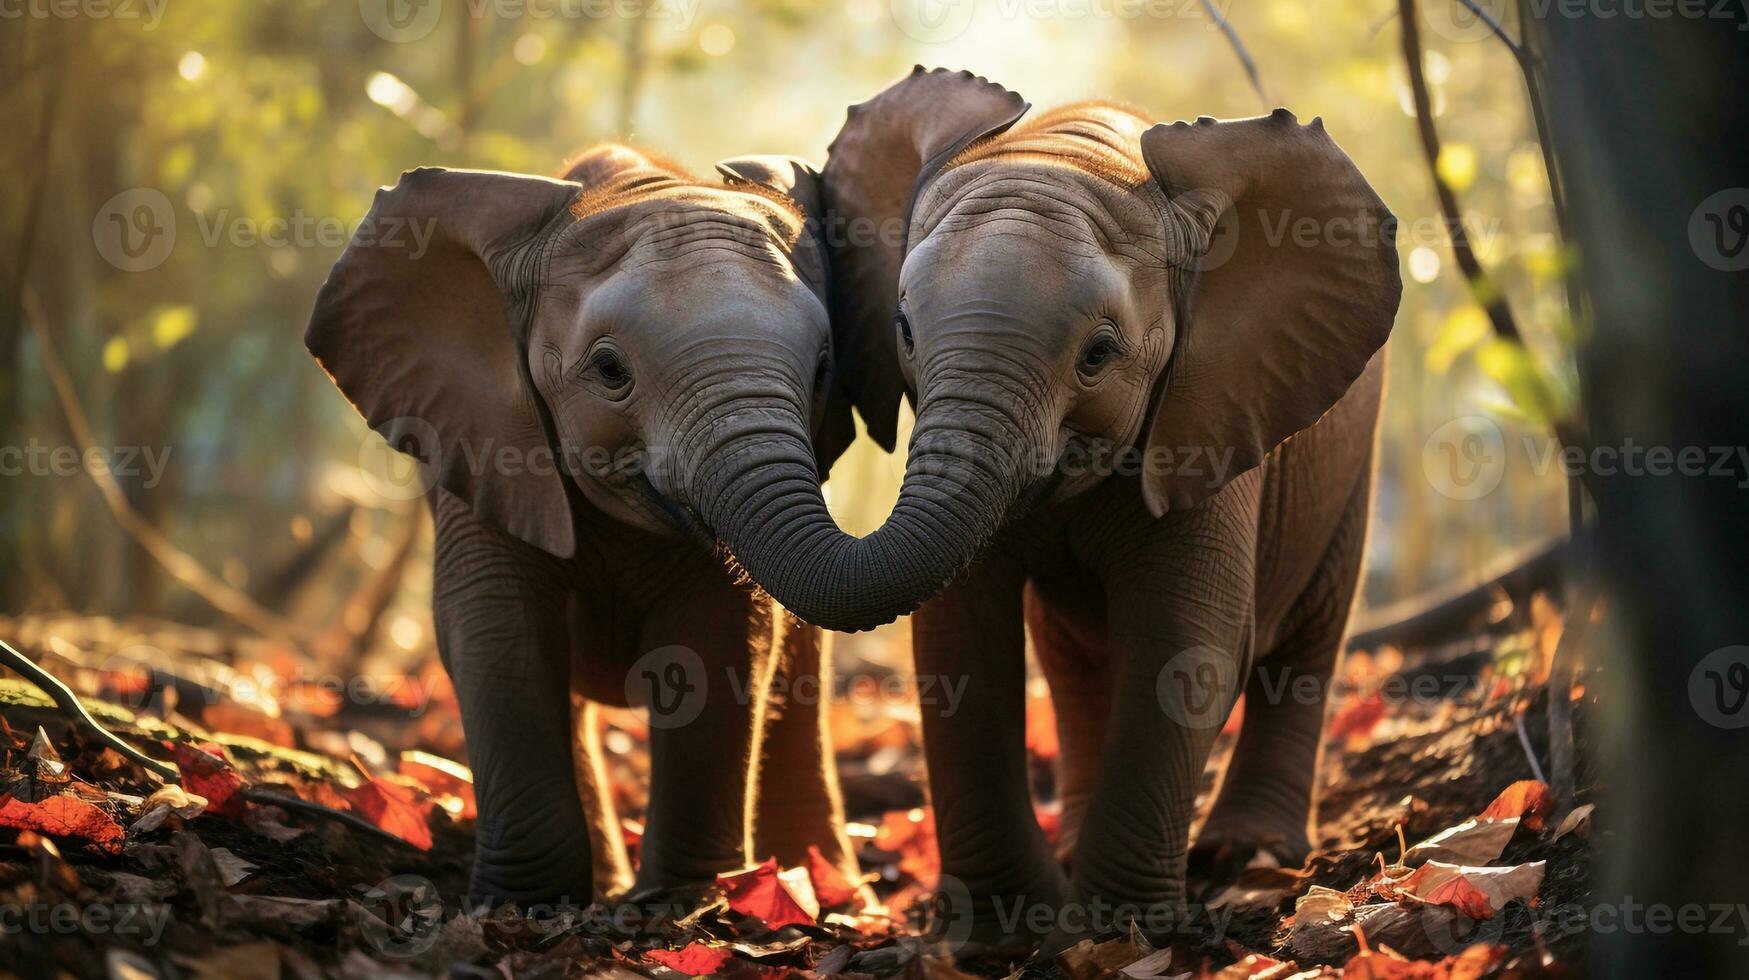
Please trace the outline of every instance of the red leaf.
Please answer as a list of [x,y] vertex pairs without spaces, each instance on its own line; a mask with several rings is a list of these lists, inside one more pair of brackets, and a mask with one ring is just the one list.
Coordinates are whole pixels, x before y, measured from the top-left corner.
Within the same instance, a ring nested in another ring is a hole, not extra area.
[[344,789],[343,793],[354,810],[378,827],[397,836],[421,850],[429,850],[433,843],[427,817],[432,804],[429,800],[420,801],[412,789],[373,776],[358,787]]
[[173,759],[181,773],[181,784],[186,791],[204,797],[208,800],[207,812],[240,819],[246,809],[245,801],[239,792],[245,785],[245,780],[229,763],[222,746],[209,742],[198,746],[177,742],[169,744]]
[[73,795],[59,795],[44,797],[40,802],[28,803],[4,793],[0,798],[0,826],[37,831],[56,836],[82,838],[111,853],[118,853],[125,831],[105,811]]
[[1332,720],[1329,727],[1329,738],[1334,739],[1363,738],[1369,734],[1386,715],[1386,707],[1382,695],[1376,692],[1344,705]]
[[733,958],[729,948],[718,946],[709,946],[699,942],[693,942],[680,950],[650,950],[647,955],[650,959],[679,972],[693,976],[707,976],[718,972]]
[[1494,820],[1521,817],[1520,824],[1535,831],[1542,829],[1546,818],[1553,805],[1552,793],[1548,784],[1535,780],[1522,780],[1509,785],[1479,816],[1478,820]]
[[775,930],[791,924],[812,924],[815,917],[807,913],[780,880],[775,859],[770,859],[759,866],[736,874],[719,876],[718,881],[724,888],[731,909],[741,914],[755,917],[763,921],[768,928]]
[[817,846],[810,846],[808,854],[808,872],[820,905],[825,908],[845,904],[855,897],[858,885],[845,875],[840,868],[826,859]]

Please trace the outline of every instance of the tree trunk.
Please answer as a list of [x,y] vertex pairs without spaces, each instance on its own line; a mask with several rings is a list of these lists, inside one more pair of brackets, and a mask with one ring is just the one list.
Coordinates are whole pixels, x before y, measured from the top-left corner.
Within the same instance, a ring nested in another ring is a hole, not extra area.
[[[1702,452],[1711,467],[1714,447],[1739,447],[1749,431],[1749,271],[1749,221],[1749,64],[1743,11],[1717,16],[1567,17],[1553,8],[1541,18],[1548,43],[1550,116],[1595,323],[1580,359],[1593,445],[1621,451]],[[1749,562],[1749,492],[1740,485],[1748,474],[1733,448],[1727,475],[1664,475],[1594,472],[1598,551],[1607,597],[1607,633],[1599,638],[1612,684],[1605,694],[1608,789],[1599,822],[1621,836],[1599,848],[1603,865],[1592,901],[1635,919],[1592,936],[1591,970],[1604,978],[1749,976],[1749,947],[1738,929],[1647,929],[1648,909],[1740,904],[1749,880],[1749,839],[1740,824],[1749,807],[1749,782],[1738,769],[1749,754],[1749,685],[1741,684],[1749,658]]]

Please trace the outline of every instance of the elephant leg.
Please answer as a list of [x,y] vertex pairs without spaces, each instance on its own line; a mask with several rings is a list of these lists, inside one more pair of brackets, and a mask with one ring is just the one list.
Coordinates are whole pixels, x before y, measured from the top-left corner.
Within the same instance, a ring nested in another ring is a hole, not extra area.
[[947,936],[966,955],[1030,945],[1054,925],[1056,908],[1065,892],[1063,876],[1044,839],[1033,812],[1025,747],[1025,664],[1021,569],[1011,559],[993,553],[973,564],[938,597],[921,607],[912,619],[915,670],[921,685],[927,678],[936,692],[961,691],[957,700],[944,695],[922,698],[921,716],[931,798],[936,825],[942,875],[938,907]]
[[1073,872],[1074,895],[1061,928],[1044,945],[1047,956],[1086,935],[1125,930],[1131,923],[1159,942],[1169,942],[1186,931],[1185,878],[1188,843],[1196,792],[1213,744],[1233,704],[1250,659],[1257,479],[1242,477],[1217,496],[1188,511],[1172,513],[1135,533],[1135,544],[1107,556],[1108,629],[1117,667],[1109,734],[1095,790],[1077,847]]
[[762,727],[754,823],[754,858],[776,857],[782,867],[806,864],[810,847],[817,847],[824,858],[852,877],[860,874],[844,825],[844,816],[828,725],[832,688],[830,636],[776,609],[774,646],[781,652],[774,668],[782,683],[775,682]]
[[749,804],[756,769],[752,754],[772,667],[770,607],[728,583],[714,564],[709,575],[690,578],[655,604],[643,625],[635,682],[649,692],[651,743],[650,794],[635,890],[640,897],[682,893],[750,863]]
[[633,874],[601,742],[600,707],[575,691],[571,698],[573,725],[573,762],[578,792],[585,814],[594,862],[594,879],[598,893],[607,896],[620,895],[632,886]]
[[588,827],[576,788],[571,748],[570,687],[565,595],[572,577],[562,562],[481,522],[464,502],[440,490],[432,500],[436,527],[433,590],[438,643],[459,700],[478,804],[472,895],[494,902],[588,904],[593,895]]
[[1112,667],[1106,651],[1105,637],[1081,624],[1072,623],[1052,612],[1036,592],[1029,591],[1026,603],[1026,617],[1037,659],[1050,687],[1060,749],[1057,768],[1058,794],[1062,804],[1057,859],[1066,867],[1072,866],[1073,853],[1093,795],[1106,736],[1111,701]]
[[1310,826],[1315,807],[1315,785],[1321,756],[1322,730],[1330,679],[1339,660],[1350,611],[1358,588],[1369,514],[1370,480],[1362,480],[1353,493],[1313,578],[1293,606],[1287,629],[1272,649],[1262,654],[1246,688],[1246,711],[1237,742],[1209,816],[1190,855],[1190,879],[1208,888],[1230,882],[1262,850],[1284,867],[1299,867],[1311,851]]

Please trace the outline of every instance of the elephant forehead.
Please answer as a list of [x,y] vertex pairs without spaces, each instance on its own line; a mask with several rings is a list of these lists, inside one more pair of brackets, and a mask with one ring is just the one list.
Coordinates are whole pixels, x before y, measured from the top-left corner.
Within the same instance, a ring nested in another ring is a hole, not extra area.
[[1070,329],[1095,317],[1128,317],[1132,290],[1125,275],[1104,254],[1086,254],[1056,247],[1047,239],[1021,234],[983,234],[958,241],[928,242],[912,253],[902,274],[902,285],[916,329],[927,333],[964,326],[982,329],[1011,321],[1037,336],[1047,335],[1055,328]]
[[804,219],[794,205],[779,195],[670,182],[641,192],[623,194],[612,206],[594,208],[562,231],[552,250],[554,264],[562,272],[597,273],[628,265],[665,264],[688,268],[697,264],[731,260],[793,274],[793,257],[802,240]]
[[944,175],[920,201],[916,215],[920,237],[1010,234],[1034,237],[1062,251],[1125,256],[1137,261],[1164,256],[1163,233],[1158,211],[1147,195],[1148,188],[1120,185],[1063,160],[1043,157],[1007,156],[967,164]]
[[696,252],[685,275],[676,277],[671,261],[627,262],[588,293],[579,313],[582,321],[600,330],[624,334],[643,333],[706,335],[729,337],[767,334],[825,332],[826,312],[811,290],[787,268],[751,268],[731,250]]

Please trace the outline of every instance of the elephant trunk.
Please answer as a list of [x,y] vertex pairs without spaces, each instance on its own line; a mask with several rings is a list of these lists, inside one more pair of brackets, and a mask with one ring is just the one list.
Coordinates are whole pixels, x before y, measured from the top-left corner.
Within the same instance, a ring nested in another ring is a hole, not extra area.
[[861,540],[840,530],[825,504],[806,427],[798,411],[740,404],[698,430],[682,455],[692,466],[691,493],[682,493],[750,576],[783,605],[807,622],[843,632],[871,629],[909,613],[940,591],[969,564],[997,529],[1024,482],[1012,447],[1024,445],[1013,423],[986,405],[937,404],[931,418],[957,420],[952,424],[932,423],[920,416],[899,498],[885,525]]

